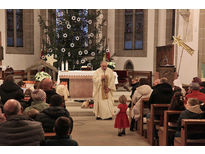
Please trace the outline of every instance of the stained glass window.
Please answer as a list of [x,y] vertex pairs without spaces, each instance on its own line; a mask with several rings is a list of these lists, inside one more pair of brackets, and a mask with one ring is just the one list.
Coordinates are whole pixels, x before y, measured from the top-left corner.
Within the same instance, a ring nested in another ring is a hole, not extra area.
[[21,9],[17,9],[16,12],[16,46],[18,47],[22,47],[23,45],[23,10]]
[[10,47],[23,47],[23,10],[21,9],[14,10],[12,9],[8,9],[6,10],[7,16],[7,46]]
[[11,46],[10,47],[14,46],[14,16],[13,12],[15,12],[11,9],[7,9],[7,46]]
[[125,24],[124,43],[124,48],[127,49],[132,49],[139,50],[143,49],[143,43],[144,25],[144,10],[142,9],[138,9],[134,10],[130,9],[126,9],[125,12]]

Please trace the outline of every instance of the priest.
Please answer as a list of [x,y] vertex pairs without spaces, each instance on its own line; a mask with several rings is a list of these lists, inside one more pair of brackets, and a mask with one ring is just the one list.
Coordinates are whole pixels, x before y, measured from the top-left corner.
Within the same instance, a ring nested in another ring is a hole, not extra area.
[[113,70],[107,67],[107,63],[106,61],[102,61],[101,63],[101,67],[96,70],[93,76],[93,89],[94,107],[94,112],[97,120],[103,119],[106,120],[111,120],[114,110],[114,103],[113,92],[116,91],[115,82],[115,77],[113,73]]

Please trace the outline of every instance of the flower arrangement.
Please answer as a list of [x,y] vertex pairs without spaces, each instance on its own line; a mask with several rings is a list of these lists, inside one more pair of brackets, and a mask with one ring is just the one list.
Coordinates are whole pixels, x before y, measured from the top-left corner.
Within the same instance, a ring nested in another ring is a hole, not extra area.
[[51,76],[47,73],[43,71],[42,72],[38,72],[35,76],[34,79],[35,77],[35,81],[41,81],[46,78],[50,78],[51,80]]
[[115,69],[116,65],[115,62],[107,62],[107,66],[112,69]]

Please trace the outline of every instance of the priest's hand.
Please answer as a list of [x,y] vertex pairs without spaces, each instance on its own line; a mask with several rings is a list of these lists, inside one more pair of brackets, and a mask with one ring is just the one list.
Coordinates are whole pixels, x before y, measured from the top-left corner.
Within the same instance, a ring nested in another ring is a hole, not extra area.
[[102,75],[101,78],[101,80],[105,80],[105,75]]
[[109,93],[110,89],[109,88],[105,88],[105,93]]

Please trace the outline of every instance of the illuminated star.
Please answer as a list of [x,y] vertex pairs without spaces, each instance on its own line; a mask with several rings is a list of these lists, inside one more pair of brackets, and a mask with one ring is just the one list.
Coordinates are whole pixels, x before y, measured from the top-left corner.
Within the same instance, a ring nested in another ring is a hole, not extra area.
[[53,63],[58,61],[55,59],[54,60],[54,55],[53,54],[50,56],[45,55],[47,56],[45,56],[47,60],[45,61],[48,63],[53,66]]

